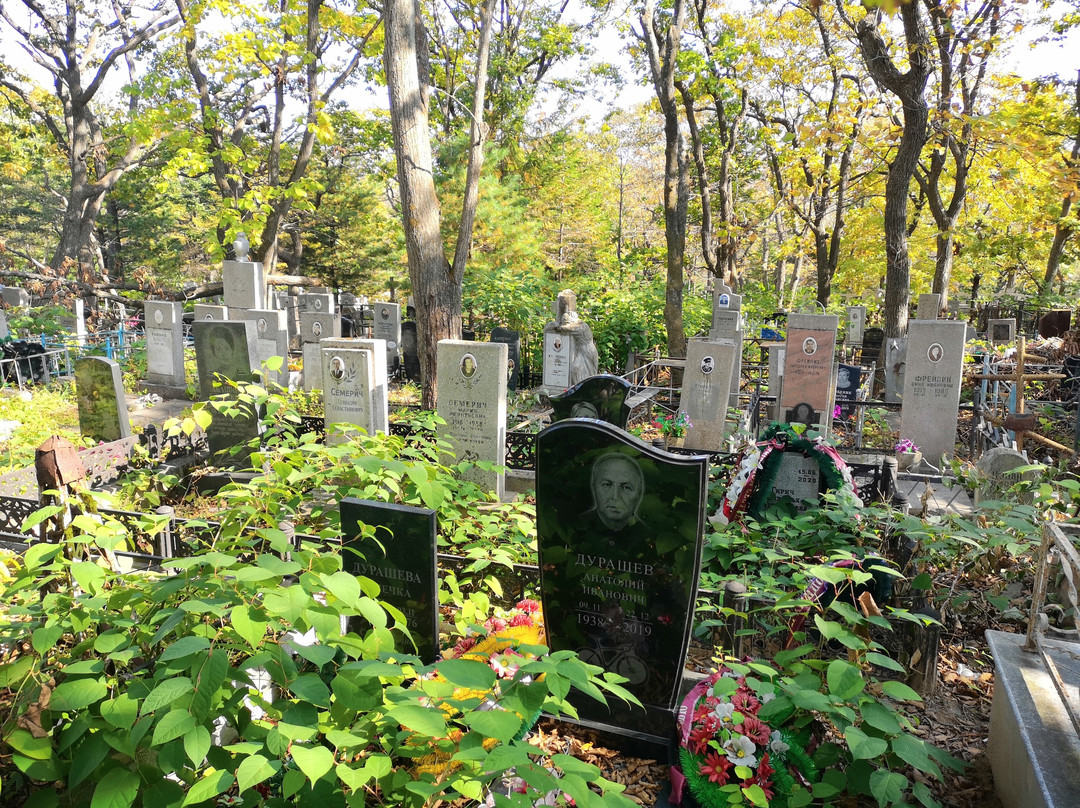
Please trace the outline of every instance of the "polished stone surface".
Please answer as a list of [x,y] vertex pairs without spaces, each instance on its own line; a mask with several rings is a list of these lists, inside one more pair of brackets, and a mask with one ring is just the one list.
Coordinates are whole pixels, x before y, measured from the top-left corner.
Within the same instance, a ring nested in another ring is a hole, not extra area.
[[554,422],[573,417],[582,417],[598,419],[625,429],[631,409],[625,402],[633,387],[626,380],[614,375],[601,374],[586,379],[562,393],[550,396],[550,401],[553,409],[552,420]]

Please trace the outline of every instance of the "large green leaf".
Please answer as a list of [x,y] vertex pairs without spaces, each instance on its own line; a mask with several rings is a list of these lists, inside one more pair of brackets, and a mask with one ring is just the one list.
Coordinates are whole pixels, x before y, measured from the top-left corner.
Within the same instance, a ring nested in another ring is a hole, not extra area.
[[486,711],[473,711],[465,714],[463,719],[464,723],[488,738],[492,738],[505,743],[512,739],[519,732],[521,725],[521,719],[513,713],[508,711],[495,709]]
[[417,704],[403,704],[391,708],[388,712],[388,716],[410,730],[435,738],[441,738],[446,736],[447,732],[446,722],[442,714],[439,710],[423,707]]
[[61,712],[71,712],[83,709],[105,697],[109,691],[103,679],[91,678],[81,678],[64,681],[53,690],[49,705],[50,710]]
[[255,650],[259,647],[265,637],[268,623],[258,611],[248,605],[233,606],[231,613],[231,625],[246,642]]
[[182,806],[193,805],[210,800],[228,790],[235,780],[234,775],[226,771],[210,771],[191,787],[184,799]]
[[184,751],[196,769],[201,766],[211,746],[211,736],[208,729],[200,724],[189,729],[184,738]]
[[313,783],[330,771],[334,764],[334,757],[331,751],[324,746],[306,747],[295,743],[291,748],[293,758],[302,772],[307,776],[308,780]]
[[104,775],[95,788],[91,803],[91,808],[127,808],[133,804],[138,793],[140,778],[136,772],[124,767],[119,767],[113,769]]
[[165,661],[182,658],[206,649],[210,647],[210,641],[205,637],[189,635],[184,637],[169,645],[159,656],[159,661]]
[[438,663],[437,670],[447,681],[458,687],[484,691],[488,690],[494,685],[496,678],[495,672],[490,665],[476,660],[460,659],[448,659]]
[[[193,687],[191,680],[187,677],[181,676],[166,679],[154,688],[143,701],[140,714],[145,715],[163,707],[171,707],[180,699],[192,691]],[[188,706],[185,699],[184,707]]]
[[209,717],[215,695],[228,676],[229,665],[227,653],[220,648],[211,648],[191,667],[194,681],[194,691],[191,699],[190,708],[193,715],[199,720],[204,720]]
[[237,769],[236,774],[238,791],[242,792],[262,782],[276,773],[281,767],[281,762],[277,760],[271,761],[258,753],[245,758]]
[[900,700],[921,702],[922,698],[919,694],[906,684],[897,681],[889,680],[880,683],[882,691],[889,697]]
[[309,673],[300,676],[290,684],[290,691],[298,698],[320,707],[330,707],[330,691],[327,685],[320,679],[318,675]]
[[850,726],[843,732],[853,759],[869,759],[877,757],[885,753],[888,748],[888,743],[883,739],[868,736],[855,726]]
[[852,699],[864,689],[866,684],[859,669],[845,660],[835,659],[829,665],[827,671],[828,688],[833,697],[845,701]]
[[160,746],[184,735],[195,726],[195,719],[184,707],[166,712],[157,722],[155,726],[152,742],[154,746]]
[[901,802],[904,790],[908,787],[908,779],[901,774],[882,769],[873,772],[870,777],[870,790],[880,806],[885,806]]
[[328,592],[347,606],[354,609],[356,602],[360,595],[360,587],[355,576],[343,571],[338,571],[330,575],[321,575],[320,579]]

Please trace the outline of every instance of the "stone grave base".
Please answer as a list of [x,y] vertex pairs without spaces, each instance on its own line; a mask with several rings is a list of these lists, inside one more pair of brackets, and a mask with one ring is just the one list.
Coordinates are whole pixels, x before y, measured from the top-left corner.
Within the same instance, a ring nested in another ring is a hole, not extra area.
[[191,400],[186,386],[175,386],[152,383],[142,379],[138,384],[139,390],[145,393],[150,393],[158,395],[163,399],[176,399]]
[[[1023,651],[1024,635],[987,630],[986,635],[994,659],[996,672],[988,748],[996,792],[1006,808],[1073,808],[1080,793],[1080,738],[1040,654]],[[1075,693],[1080,686],[1080,644],[1045,639],[1044,644],[1062,676],[1066,690]]]

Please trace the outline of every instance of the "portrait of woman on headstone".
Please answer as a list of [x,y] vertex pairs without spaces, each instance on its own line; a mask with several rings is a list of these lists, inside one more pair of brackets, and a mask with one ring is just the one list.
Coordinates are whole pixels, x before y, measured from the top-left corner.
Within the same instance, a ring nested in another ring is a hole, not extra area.
[[809,403],[801,402],[794,407],[788,410],[785,415],[785,423],[791,423],[814,424],[818,422],[818,414]]
[[460,368],[462,376],[468,379],[473,377],[477,368],[475,357],[471,354],[466,354],[462,357]]

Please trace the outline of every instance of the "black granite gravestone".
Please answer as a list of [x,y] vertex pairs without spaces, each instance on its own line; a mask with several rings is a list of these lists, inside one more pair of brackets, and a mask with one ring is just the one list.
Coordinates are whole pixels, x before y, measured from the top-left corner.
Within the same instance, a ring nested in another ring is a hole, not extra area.
[[[427,664],[436,661],[439,652],[436,544],[436,511],[427,509],[344,497],[340,502],[343,562],[346,572],[373,579],[382,588],[378,598],[400,610],[405,616],[416,654]],[[358,617],[350,620],[349,630],[359,633],[367,628],[367,622]],[[403,637],[398,650],[412,654],[412,644]],[[373,534],[364,534],[364,525],[375,529]]]
[[[862,369],[858,366],[840,364],[837,371],[836,402],[848,402],[856,400],[858,390],[861,384],[862,376]],[[852,406],[840,403],[840,417],[847,418],[851,416],[856,409]]]
[[875,362],[881,365],[881,350],[884,340],[884,330],[876,327],[865,329],[861,355],[863,364],[868,364]]
[[492,329],[489,341],[506,344],[508,348],[508,391],[516,391],[519,385],[521,356],[520,355],[520,332],[498,326]]
[[552,420],[555,422],[574,417],[581,417],[599,419],[625,430],[631,409],[625,401],[632,388],[626,380],[618,376],[601,374],[587,378],[562,393],[550,396],[550,400],[553,410]]
[[574,650],[586,661],[626,677],[625,687],[645,705],[644,709],[611,697],[607,706],[587,697],[572,699],[583,721],[622,734],[663,745],[674,729],[673,711],[682,679],[697,589],[706,488],[707,458],[674,455],[650,446],[610,424],[589,420],[569,420],[551,425],[537,438],[537,525],[541,588],[548,642],[553,650]]
[[1047,313],[1041,318],[1038,324],[1038,332],[1040,336],[1044,338],[1063,337],[1068,333],[1071,327],[1071,318],[1072,312],[1069,310],[1055,310]]
[[403,367],[406,379],[412,382],[421,383],[421,371],[418,353],[418,340],[417,325],[414,321],[406,320],[401,323],[401,338]]

